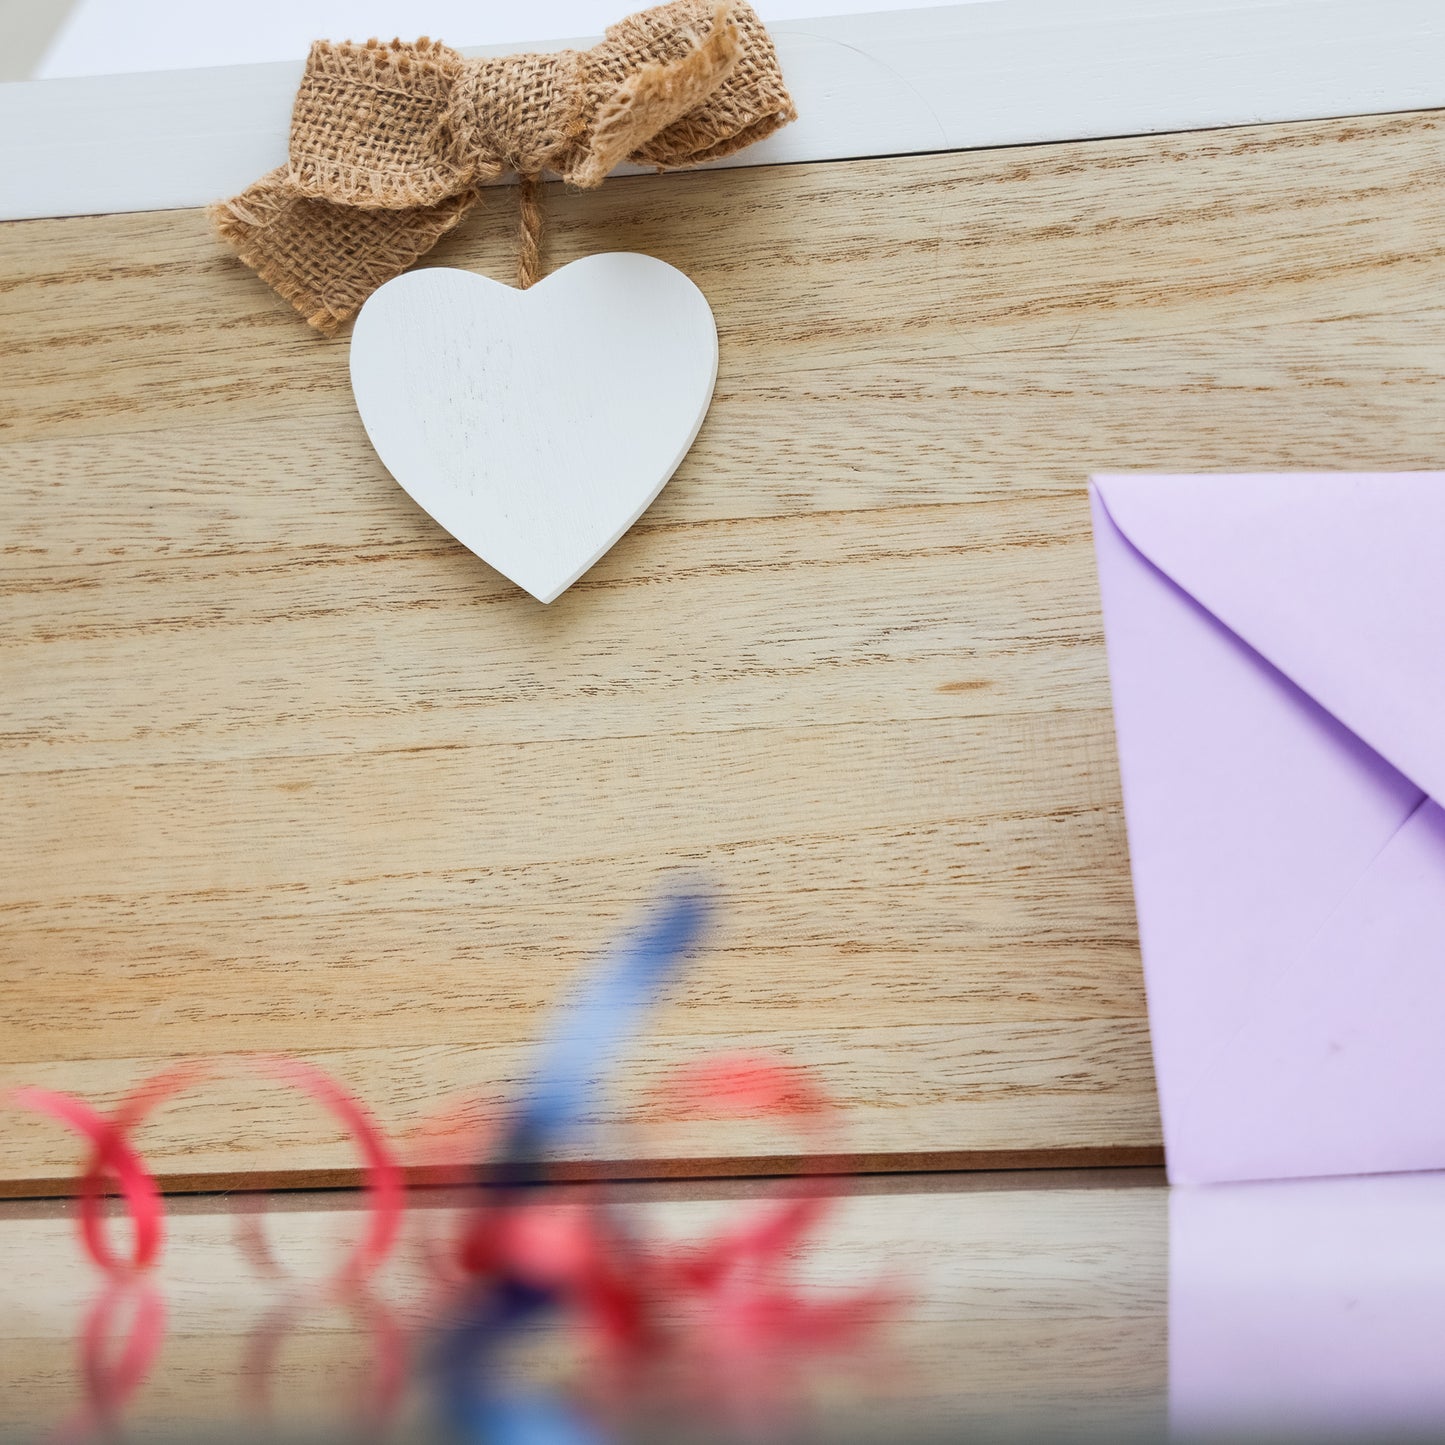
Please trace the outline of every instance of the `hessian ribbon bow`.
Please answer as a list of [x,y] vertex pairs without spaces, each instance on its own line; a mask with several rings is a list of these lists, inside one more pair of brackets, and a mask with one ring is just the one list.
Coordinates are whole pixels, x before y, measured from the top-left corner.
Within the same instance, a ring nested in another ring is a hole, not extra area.
[[468,59],[437,41],[313,44],[293,111],[287,162],[239,195],[210,209],[217,230],[247,264],[322,332],[331,333],[381,284],[404,271],[464,217],[484,183],[510,170],[522,179],[523,243],[519,274],[523,286],[537,278],[537,178],[546,170],[579,187],[595,187],[623,160],[664,169],[698,164],[739,151],[796,118],[770,37],[746,0],[676,0],[622,20],[591,50]]

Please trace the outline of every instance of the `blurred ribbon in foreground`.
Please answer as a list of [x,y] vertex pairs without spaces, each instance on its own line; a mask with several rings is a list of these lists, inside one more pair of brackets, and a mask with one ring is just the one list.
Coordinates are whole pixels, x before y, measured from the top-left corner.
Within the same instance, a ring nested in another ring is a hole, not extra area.
[[[78,1187],[78,1222],[85,1251],[101,1269],[116,1275],[147,1270],[158,1260],[164,1237],[164,1203],[154,1178],[128,1136],[161,1104],[226,1072],[221,1062],[183,1062],[148,1078],[122,1098],[108,1117],[72,1095],[33,1087],[14,1090],[9,1097],[12,1104],[53,1117],[89,1141],[93,1150]],[[252,1055],[226,1061],[231,1066],[271,1077],[310,1096],[339,1119],[356,1143],[363,1160],[363,1183],[370,1205],[367,1232],[334,1272],[333,1283],[347,1285],[372,1273],[386,1258],[396,1242],[405,1208],[404,1176],[388,1144],[367,1110],[351,1093],[318,1067],[301,1060]],[[135,1238],[129,1259],[112,1251],[106,1234],[102,1204],[107,1177],[113,1181],[124,1199]]]
[[508,170],[521,178],[522,223],[518,284],[526,288],[540,275],[537,179],[548,170],[579,187],[594,188],[623,160],[667,170],[729,156],[796,118],[770,37],[747,0],[674,0],[621,21],[591,50],[467,59],[438,41],[313,45],[294,106],[287,163],[210,212],[217,231],[239,256],[317,329],[328,334],[357,311],[368,296],[431,249],[477,203],[480,187]]
[[620,1286],[619,1255],[631,1253],[629,1243],[597,1207],[567,1213],[536,1251],[535,1215],[525,1213],[534,1186],[543,1183],[545,1151],[586,1121],[615,1061],[674,972],[698,943],[707,917],[706,903],[699,895],[680,895],[664,901],[653,917],[620,942],[568,1003],[539,1051],[538,1061],[497,1158],[484,1176],[501,1194],[483,1199],[461,1246],[461,1263],[471,1280],[437,1351],[438,1370],[447,1421],[466,1440],[577,1445],[599,1438],[558,1400],[500,1388],[488,1375],[493,1355],[516,1330],[569,1296],[586,1302],[615,1328],[629,1334],[637,1325],[634,1303]]
[[[749,1414],[763,1401],[784,1394],[779,1383],[794,1353],[845,1350],[862,1340],[896,1301],[893,1291],[878,1287],[821,1304],[806,1301],[790,1278],[797,1253],[832,1202],[815,1180],[791,1181],[778,1201],[750,1213],[699,1246],[655,1244],[628,1230],[604,1198],[575,1191],[561,1202],[535,1187],[544,1180],[543,1154],[588,1117],[630,1035],[700,933],[706,914],[700,898],[681,897],[668,901],[651,921],[627,938],[563,1010],[517,1110],[459,1253],[466,1283],[452,1308],[435,1355],[445,1419],[458,1439],[506,1445],[586,1445],[615,1437],[600,1418],[623,1409],[644,1379],[680,1374],[724,1414]],[[666,1075],[650,1096],[661,1115],[786,1117],[804,1134],[814,1161],[834,1114],[830,1101],[800,1070],[772,1059],[740,1055],[704,1060]],[[581,1325],[612,1385],[598,1399],[575,1401],[505,1385],[499,1357],[514,1337],[554,1311]]]
[[709,914],[705,899],[699,894],[683,894],[664,900],[651,918],[616,945],[564,1006],[539,1052],[536,1065],[522,1098],[500,1167],[521,1169],[584,1122],[621,1052],[627,1047],[664,988],[699,944]]
[[[840,1190],[814,1177],[783,1181],[774,1199],[729,1220],[709,1238],[692,1244],[653,1239],[599,1191],[545,1188],[549,1158],[573,1156],[577,1131],[596,1118],[611,1076],[635,1042],[646,1016],[703,937],[710,908],[697,893],[671,896],[608,952],[560,1007],[510,1115],[483,1135],[448,1113],[451,1152],[442,1162],[447,1179],[474,1185],[463,1230],[427,1257],[439,1292],[428,1312],[440,1325],[428,1354],[446,1425],[460,1439],[504,1445],[594,1445],[628,1429],[640,1402],[664,1400],[685,1419],[699,1411],[752,1435],[794,1399],[798,1363],[858,1349],[899,1300],[885,1285],[815,1301],[796,1281],[795,1266]],[[149,1372],[165,1334],[164,1305],[144,1274],[158,1261],[163,1241],[164,1201],[130,1135],[160,1104],[236,1068],[282,1081],[314,1098],[341,1121],[362,1154],[368,1205],[367,1230],[327,1279],[295,1286],[253,1334],[247,1373],[253,1406],[270,1413],[269,1386],[281,1343],[313,1309],[339,1303],[362,1326],[370,1344],[369,1386],[356,1398],[361,1420],[382,1428],[401,1404],[409,1351],[401,1326],[371,1285],[397,1242],[405,1204],[404,1177],[387,1141],[360,1101],[313,1064],[268,1056],[180,1063],[141,1082],[106,1115],[72,1096],[39,1089],[19,1089],[12,1101],[56,1118],[88,1140],[91,1152],[78,1186],[80,1232],[87,1253],[113,1280],[97,1303],[81,1340],[87,1404],[61,1430],[66,1439],[115,1421]],[[825,1092],[798,1066],[764,1056],[733,1054],[700,1059],[662,1074],[644,1095],[644,1118],[678,1122],[708,1116],[785,1122],[800,1135],[810,1167],[822,1174],[842,1166],[832,1154],[836,1112]],[[518,1389],[504,1355],[516,1339],[549,1318],[575,1326],[591,1364],[568,1392]],[[135,1233],[128,1258],[111,1249],[101,1201],[108,1182],[123,1194]],[[254,1220],[242,1231],[242,1246],[263,1275],[286,1277]]]

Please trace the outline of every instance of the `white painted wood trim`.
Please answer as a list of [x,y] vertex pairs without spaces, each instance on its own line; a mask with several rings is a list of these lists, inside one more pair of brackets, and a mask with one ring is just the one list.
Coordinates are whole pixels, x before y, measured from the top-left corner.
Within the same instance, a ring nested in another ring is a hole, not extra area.
[[[1171,131],[1445,107],[1445,0],[998,0],[977,4],[776,23],[772,28],[802,119],[731,163],[770,164]],[[299,63],[0,84],[0,219],[191,207],[232,194],[282,162]]]

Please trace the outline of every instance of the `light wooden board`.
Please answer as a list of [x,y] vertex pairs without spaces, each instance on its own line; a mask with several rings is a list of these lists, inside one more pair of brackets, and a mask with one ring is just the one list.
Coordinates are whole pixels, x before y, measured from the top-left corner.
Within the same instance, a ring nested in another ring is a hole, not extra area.
[[[712,301],[722,342],[717,398],[695,448],[654,509],[580,584],[547,609],[502,582],[413,508],[370,453],[349,396],[344,339],[322,342],[218,249],[195,212],[0,226],[0,481],[5,499],[0,704],[0,1086],[36,1081],[106,1099],[170,1057],[251,1048],[296,1050],[338,1071],[400,1132],[449,1096],[508,1096],[550,1004],[592,953],[677,870],[714,879],[723,905],[713,943],[637,1046],[591,1159],[631,1170],[783,1167],[795,1141],[717,1124],[621,1124],[661,1066],[719,1048],[774,1049],[815,1067],[843,1102],[846,1148],[864,1165],[1156,1156],[1158,1136],[1085,495],[1090,470],[1430,468],[1445,450],[1437,181],[1443,122],[1431,114],[1175,137],[616,181],[586,197],[549,191],[552,263],[610,247],[648,251],[689,272]],[[173,1106],[142,1141],[172,1183],[317,1178],[350,1166],[347,1147],[306,1107],[255,1086]],[[0,1176],[11,1190],[47,1188],[77,1154],[52,1125],[0,1114]],[[508,274],[509,195],[498,192],[435,261]]]

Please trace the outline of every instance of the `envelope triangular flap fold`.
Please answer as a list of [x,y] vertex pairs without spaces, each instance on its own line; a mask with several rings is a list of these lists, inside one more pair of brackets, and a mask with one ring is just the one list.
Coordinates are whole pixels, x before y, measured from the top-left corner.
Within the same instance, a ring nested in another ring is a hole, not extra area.
[[1445,475],[1436,474],[1099,476],[1094,483],[1116,526],[1144,556],[1434,799],[1445,801]]
[[1425,791],[1439,788],[1443,762],[1431,744],[1439,711],[1442,593],[1432,553],[1445,531],[1445,478],[1433,477],[1104,477],[1095,482],[1095,528],[1131,852],[1170,1178],[1187,1182],[1445,1167],[1445,812]]

